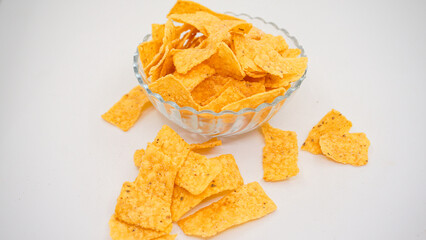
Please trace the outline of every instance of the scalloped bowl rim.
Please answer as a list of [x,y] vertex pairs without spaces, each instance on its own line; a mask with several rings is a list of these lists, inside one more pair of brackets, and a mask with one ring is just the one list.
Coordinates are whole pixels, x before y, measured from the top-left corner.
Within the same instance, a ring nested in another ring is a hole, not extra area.
[[[243,108],[237,112],[229,110],[225,110],[220,112],[215,112],[211,110],[203,110],[199,111],[191,107],[185,106],[186,107],[181,107],[172,101],[165,101],[162,96],[158,94],[151,91],[146,83],[143,81],[142,76],[139,72],[139,53],[137,48],[133,58],[133,69],[136,77],[140,85],[145,89],[147,93],[153,97],[157,98],[162,104],[166,103],[172,106],[178,110],[186,110],[198,115],[199,114],[211,114],[215,116],[220,116],[228,114],[239,115],[250,112],[258,112],[264,108],[275,105],[285,99],[290,97],[293,92],[298,89],[306,77],[308,66],[303,75],[296,81],[292,85],[284,94],[277,97],[270,103],[261,103],[258,107],[254,108]],[[282,28],[279,28],[276,24],[272,22],[268,22],[263,19],[259,17],[253,17],[249,15],[244,13],[238,14],[231,12],[225,12],[225,14],[229,14],[237,17],[242,16],[249,18],[249,19],[262,21],[264,23],[272,26],[278,30],[284,33],[286,37],[290,38],[299,49],[301,49],[300,57],[306,57],[305,51],[303,47],[294,36],[290,35],[288,31]],[[147,41],[151,35],[150,33],[144,37],[143,42]],[[141,72],[145,75],[143,71]]]

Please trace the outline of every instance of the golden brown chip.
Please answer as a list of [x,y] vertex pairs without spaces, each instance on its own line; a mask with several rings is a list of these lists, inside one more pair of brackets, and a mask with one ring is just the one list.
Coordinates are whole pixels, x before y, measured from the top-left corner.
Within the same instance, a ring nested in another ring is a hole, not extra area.
[[246,74],[252,77],[258,77],[259,75],[255,73],[260,73],[265,72],[253,62],[259,51],[260,47],[258,41],[248,38],[243,35],[239,34],[233,34],[232,37],[233,49],[236,56],[238,60]]
[[167,227],[171,222],[171,213],[170,211],[174,182],[179,166],[175,164],[170,157],[162,153],[159,147],[149,144],[143,157],[139,173],[134,183],[125,182],[117,202],[115,212],[118,219],[129,224],[160,231],[165,231]]
[[165,235],[151,240],[172,240],[176,239],[177,235],[178,234],[173,234],[175,235]]
[[257,40],[260,40],[261,38],[265,33],[261,30],[253,26],[249,31],[247,35],[246,36],[246,37]]
[[190,151],[187,158],[180,169],[177,176],[176,175],[175,184],[187,190],[192,194],[197,195],[203,192],[207,187],[212,180],[219,174],[222,169],[222,165],[219,159],[213,158],[209,159],[206,157],[197,153]]
[[304,143],[301,148],[303,150],[308,151],[314,154],[322,154],[321,148],[319,144],[319,140],[321,136],[327,133],[345,133],[349,132],[350,128],[352,127],[352,123],[344,117],[341,113],[333,109],[328,113],[313,127]]
[[262,93],[265,92],[265,88],[264,81],[246,81],[242,80],[240,81],[233,81],[234,86],[246,97],[249,97],[258,93]]
[[121,130],[126,131],[130,129],[133,126],[140,116],[142,111],[145,104],[149,102],[148,98],[142,90],[141,86],[136,86],[138,87],[133,88],[129,93],[125,95],[112,107],[106,113],[101,116],[106,121],[120,128]]
[[191,107],[198,111],[199,106],[193,99],[190,92],[184,87],[180,81],[176,79],[173,75],[167,75],[150,84],[149,85],[149,89],[154,92],[162,96],[165,101],[170,101],[175,102],[178,106],[183,107]]
[[283,88],[279,88],[271,91],[256,94],[233,103],[227,105],[222,108],[222,111],[226,110],[230,110],[236,112],[237,112],[244,108],[255,108],[262,104],[263,103],[269,103],[273,102],[275,98],[279,96],[284,94],[286,90]]
[[195,48],[181,49],[173,50],[173,61],[176,68],[176,71],[181,74],[185,74],[193,68],[212,56],[217,50],[217,48],[213,46],[205,48]]
[[304,71],[297,74],[284,74],[282,78],[277,76],[269,75],[265,78],[265,87],[270,88],[278,88],[287,86],[291,83],[298,80],[303,76],[304,72]]
[[177,39],[179,36],[179,34],[175,25],[174,25],[172,20],[168,19],[168,20],[165,25],[164,29],[163,44],[165,46],[169,46],[169,48],[171,48],[171,44],[173,40]]
[[145,153],[145,150],[143,149],[138,149],[140,150],[136,150],[134,154],[134,163],[136,167],[140,168],[142,162],[142,158]]
[[287,49],[283,51],[280,51],[280,54],[285,58],[294,58],[298,57],[301,53],[301,49],[295,48],[297,49]]
[[245,97],[235,86],[231,85],[222,92],[218,97],[214,99],[206,105],[201,107],[200,109],[203,110],[211,110],[215,112],[220,112],[223,107],[229,104],[245,98]]
[[354,166],[362,166],[368,164],[368,149],[370,145],[370,142],[364,133],[347,133],[341,134],[326,133],[320,137],[319,143],[322,151],[324,155],[337,162],[345,164],[350,164]]
[[267,123],[262,126],[262,131],[264,136],[265,142],[265,146],[263,149],[263,166],[264,174],[263,179],[266,181],[278,181],[287,179],[298,174],[299,170],[297,165],[298,155],[297,136],[295,132],[291,131],[285,131],[272,127]]
[[149,62],[150,64],[154,58],[157,54],[161,46],[161,41],[147,41],[149,42],[144,42],[139,45],[138,48],[139,56],[141,60],[142,66],[144,67],[148,66]]
[[156,41],[162,42],[163,41],[165,26],[164,24],[152,24],[152,38],[155,42]]
[[258,182],[252,182],[232,192],[218,201],[200,210],[188,217],[178,221],[178,224],[185,234],[204,238],[211,237],[231,227],[256,219],[260,218],[276,210],[278,208],[275,204],[266,194]]
[[270,49],[271,47],[267,45],[263,45],[269,47],[265,47],[261,48],[264,50],[258,52],[254,59],[254,63],[266,72],[268,73],[279,77],[283,77],[284,74],[289,74],[288,70],[289,66],[287,64],[287,60],[282,57],[278,52],[273,49]]
[[150,68],[149,73],[149,74],[151,78],[151,82],[153,82],[157,80],[160,76],[163,66],[164,63],[168,55],[170,55],[170,51],[168,45],[167,47],[166,45],[164,54],[162,57],[158,62],[158,63]]
[[112,240],[147,240],[156,238],[167,234],[171,232],[172,228],[172,224],[169,225],[164,232],[147,229],[132,225],[122,222],[117,219],[115,213],[109,221],[110,233]]
[[229,82],[233,80],[233,78],[221,76],[222,75],[213,75],[203,81],[195,87],[191,94],[195,102],[196,102],[201,105],[205,105],[207,104],[222,93],[225,89],[225,87]]
[[278,36],[274,36],[270,34],[263,34],[261,37],[260,42],[263,44],[270,46],[275,50],[278,52],[285,51],[287,48],[288,50],[288,45],[283,37],[279,35]]
[[232,77],[236,79],[240,79],[244,78],[245,74],[240,65],[237,58],[229,47],[225,43],[221,42],[218,47],[217,52],[210,57],[206,62],[215,69],[218,74]]
[[184,141],[175,131],[168,126],[164,125],[157,135],[153,144],[160,148],[163,153],[169,156],[172,160],[174,164],[180,167],[185,160],[190,150],[189,144]]
[[182,0],[178,0],[171,10],[170,11],[167,16],[168,17],[172,14],[173,14],[195,13],[201,11],[209,13],[214,15],[222,20],[241,20],[237,18],[229,15],[217,13],[200,4],[190,1]]
[[190,144],[190,149],[194,151],[204,149],[212,148],[217,146],[221,146],[222,145],[222,141],[215,137],[205,142],[197,144]]
[[201,194],[197,195],[193,195],[184,189],[180,187],[175,185],[173,192],[171,211],[172,213],[172,220],[176,221],[181,218],[184,214],[207,198],[227,191],[233,190],[244,184],[243,179],[240,173],[237,165],[233,156],[229,154],[214,157],[222,163],[222,170],[216,177]]
[[193,68],[187,73],[185,74],[181,74],[177,72],[174,73],[174,75],[177,79],[181,81],[183,86],[185,86],[188,91],[192,91],[197,85],[205,79],[215,74],[215,69],[206,64],[202,63]]
[[195,13],[187,14],[172,14],[167,17],[177,22],[188,24],[196,28],[203,34],[207,36],[214,33],[218,31],[219,30],[215,27],[222,21],[220,19],[209,13],[200,11]]
[[167,55],[166,55],[164,60],[163,65],[161,68],[160,74],[158,78],[157,79],[165,76],[174,72],[175,70],[175,68],[173,62],[173,56],[172,51],[168,51]]

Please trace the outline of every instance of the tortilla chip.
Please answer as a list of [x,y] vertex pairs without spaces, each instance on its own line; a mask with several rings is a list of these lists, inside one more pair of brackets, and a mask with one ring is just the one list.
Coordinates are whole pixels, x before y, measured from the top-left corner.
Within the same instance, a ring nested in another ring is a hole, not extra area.
[[218,47],[217,52],[210,57],[206,62],[215,69],[218,74],[232,77],[236,79],[240,79],[244,78],[245,74],[240,65],[237,58],[229,47],[225,43],[221,42]]
[[151,67],[149,71],[149,74],[151,78],[151,82],[155,82],[156,80],[160,78],[161,70],[162,72],[163,65],[168,55],[170,55],[170,51],[168,46],[166,46],[164,54],[160,60],[159,60],[157,64]]
[[265,146],[263,149],[263,166],[264,174],[263,179],[266,181],[278,181],[287,179],[298,174],[299,170],[297,163],[298,159],[298,155],[297,136],[295,132],[291,131],[284,131],[270,126],[268,122],[262,126],[262,131],[264,136],[265,142]]
[[201,105],[205,105],[207,104],[222,93],[225,89],[226,84],[234,79],[233,78],[221,76],[219,75],[214,75],[206,79],[199,84],[192,90],[191,94],[195,102]]
[[278,96],[284,95],[284,94],[286,90],[283,88],[279,88],[268,92],[260,93],[251,96],[247,98],[245,98],[241,100],[227,105],[222,108],[222,111],[227,110],[237,112],[244,108],[255,108],[262,104],[263,103],[270,103],[274,101]]
[[344,117],[341,113],[333,109],[328,113],[313,127],[304,143],[301,148],[303,150],[308,151],[314,154],[320,154],[322,153],[320,145],[319,140],[321,136],[327,133],[348,133],[352,126],[352,123]]
[[201,107],[200,109],[203,110],[211,110],[215,112],[220,112],[223,107],[229,104],[240,100],[246,97],[234,86],[232,85],[225,89],[217,98],[216,98],[206,105]]
[[184,219],[178,221],[178,224],[186,235],[201,237],[205,238],[213,236],[231,227],[256,219],[260,218],[276,210],[278,208],[275,204],[266,194],[258,182],[252,182],[232,192],[218,201],[202,209],[190,216]]
[[274,36],[270,34],[263,34],[261,37],[260,42],[263,44],[265,44],[272,47],[272,48],[278,52],[284,51],[288,49],[288,45],[283,37],[279,35],[278,36]]
[[276,88],[285,87],[289,85],[291,83],[298,80],[303,76],[304,72],[303,70],[303,72],[296,74],[284,74],[282,78],[276,76],[270,75],[268,75],[265,79],[265,87],[270,88]]
[[164,231],[171,222],[171,214],[170,210],[172,193],[173,193],[174,180],[178,171],[178,167],[170,157],[162,153],[159,147],[149,144],[143,157],[139,173],[134,183],[125,182],[120,195],[117,201],[115,212],[118,219],[129,224],[160,231]]
[[173,56],[172,51],[169,51],[165,57],[162,68],[161,69],[160,74],[158,78],[160,78],[172,73],[176,70],[175,69],[173,62]]
[[181,74],[185,74],[193,68],[212,56],[217,50],[217,48],[213,47],[209,47],[207,48],[193,48],[173,50],[174,55],[173,56],[173,61],[176,68],[176,71]]
[[162,96],[165,101],[170,101],[175,102],[178,106],[183,107],[191,107],[198,111],[199,106],[193,99],[190,92],[184,87],[180,81],[176,79],[173,75],[167,75],[150,84],[149,85],[149,89],[154,92]]
[[197,144],[190,144],[190,149],[193,151],[204,149],[212,148],[217,146],[221,146],[222,145],[222,141],[215,137],[205,142]]
[[177,234],[173,234],[175,235],[165,235],[158,238],[152,239],[153,240],[175,240],[177,236]]
[[115,213],[111,218],[109,222],[110,230],[110,235],[113,240],[130,240],[153,239],[167,234],[171,232],[172,228],[172,224],[169,225],[164,232],[147,229],[132,225],[122,222],[117,219]]
[[201,11],[209,13],[214,15],[222,20],[241,20],[237,18],[229,15],[217,13],[200,4],[191,1],[179,0],[178,0],[171,10],[170,11],[167,16],[168,17],[172,14],[197,13],[195,12]]
[[215,32],[217,32],[217,28],[214,26],[221,22],[221,20],[215,16],[209,13],[200,11],[195,13],[187,14],[172,14],[167,17],[177,22],[188,24],[196,28],[197,29],[203,34],[207,36]]
[[233,81],[234,86],[246,97],[249,97],[256,94],[265,92],[265,88],[264,81],[246,81],[243,80],[239,81]]
[[212,180],[220,173],[222,169],[222,165],[219,159],[214,158],[208,159],[204,156],[194,152],[190,151],[187,158],[180,169],[175,180],[175,184],[187,190],[192,194],[197,195],[203,192],[207,187]]
[[231,154],[227,154],[216,157],[222,164],[222,170],[216,177],[201,194],[197,195],[193,195],[184,189],[180,187],[175,185],[173,192],[171,211],[172,213],[172,220],[175,221],[179,220],[184,214],[207,198],[224,192],[233,190],[244,184],[244,183],[234,158]]
[[177,79],[181,81],[183,86],[189,91],[191,91],[201,82],[205,79],[215,74],[215,69],[206,64],[202,63],[192,68],[188,73],[184,74],[181,74],[177,72],[174,73],[174,75]]
[[149,42],[144,42],[139,45],[138,48],[139,56],[143,67],[147,66],[150,62],[151,63],[154,58],[158,52],[161,46],[161,42],[157,41],[147,41]]
[[[286,69],[288,68],[286,59],[285,59],[276,51],[272,49],[267,49],[271,47],[270,46],[257,54],[254,59],[254,63],[266,72],[273,75],[280,77],[283,77],[284,73],[285,74],[291,73]],[[267,46],[269,45],[265,45],[263,46]]]
[[184,141],[173,129],[166,125],[164,125],[157,135],[153,144],[160,148],[163,153],[169,156],[172,160],[174,164],[180,167],[185,160],[190,150],[189,144]]
[[284,63],[285,69],[284,69],[287,74],[298,74],[302,73],[306,70],[308,61],[307,57],[300,57],[298,58],[284,58]]
[[165,53],[166,49],[166,45],[163,44],[158,51],[152,60],[145,66],[144,64],[143,69],[144,71],[147,76],[151,75],[150,74],[150,71],[152,67],[158,64],[159,62],[163,57]]
[[106,121],[118,127],[123,131],[127,131],[133,126],[140,116],[142,111],[145,104],[149,102],[148,98],[145,94],[140,86],[136,86],[136,87],[132,89],[129,93],[125,95],[116,103],[107,112],[102,115],[102,118]]
[[260,40],[261,38],[265,33],[261,30],[253,26],[249,31],[246,36],[246,37],[257,40]]
[[368,151],[370,144],[370,142],[364,133],[347,133],[341,134],[326,133],[320,137],[319,143],[322,151],[324,155],[333,160],[340,163],[346,164],[350,164],[354,166],[362,166],[368,164]]
[[283,56],[285,58],[294,58],[298,57],[301,53],[301,49],[295,48],[297,49],[287,49],[283,51],[280,51],[281,56]]
[[142,158],[145,153],[145,150],[143,149],[138,149],[140,150],[136,150],[133,157],[134,159],[134,163],[136,167],[140,168],[142,162]]
[[180,37],[180,35],[177,31],[177,29],[173,23],[173,21],[169,19],[168,20],[165,25],[164,29],[163,44],[164,45],[169,47],[170,49],[171,47],[171,42],[176,39]]
[[246,74],[250,76],[255,77],[260,76],[257,74],[251,74],[254,73],[260,73],[265,72],[253,62],[258,52],[260,47],[258,41],[248,38],[243,35],[239,34],[232,34],[232,43],[234,52],[238,60]]
[[152,37],[153,41],[157,41],[162,42],[163,40],[165,29],[165,24],[152,24]]

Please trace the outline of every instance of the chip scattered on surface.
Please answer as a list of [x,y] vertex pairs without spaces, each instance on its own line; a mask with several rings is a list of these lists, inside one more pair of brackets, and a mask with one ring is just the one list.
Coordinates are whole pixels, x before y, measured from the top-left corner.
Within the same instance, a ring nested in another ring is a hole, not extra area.
[[352,123],[344,117],[341,113],[333,109],[328,113],[313,127],[304,143],[301,148],[303,150],[308,151],[314,154],[320,154],[322,153],[320,145],[319,140],[321,136],[327,133],[348,133],[352,126]]
[[265,146],[263,149],[263,166],[264,174],[263,179],[266,181],[278,181],[287,179],[298,174],[299,170],[297,163],[298,159],[298,155],[297,136],[295,132],[291,131],[285,131],[272,127],[268,122],[262,126],[262,132],[264,136],[265,142]]
[[235,190],[216,202],[200,210],[186,218],[178,221],[178,224],[185,234],[204,238],[211,237],[231,227],[256,219],[260,218],[276,210],[278,208],[275,204],[266,194],[258,182],[252,182]]
[[194,151],[204,149],[212,148],[217,146],[221,146],[222,145],[222,141],[215,137],[205,142],[197,144],[190,144],[190,149]]
[[368,151],[370,143],[365,133],[350,133],[338,134],[328,133],[321,136],[319,143],[321,147],[322,153],[329,158],[337,162],[345,164],[350,164],[354,166],[362,166],[368,164]]
[[171,158],[173,163],[179,167],[183,164],[190,150],[189,144],[185,142],[185,140],[180,137],[173,129],[166,125],[164,125],[157,135],[153,144],[160,148],[163,153],[167,155]]
[[175,185],[173,193],[171,210],[172,216],[172,220],[175,221],[179,220],[184,214],[196,206],[200,203],[205,199],[210,197],[224,192],[233,190],[243,185],[244,183],[238,167],[233,156],[229,154],[214,157],[222,163],[222,171],[217,175],[203,192],[197,195],[193,195],[184,189],[180,187]]
[[203,192],[207,187],[212,180],[220,173],[222,169],[222,165],[220,160],[216,158],[212,158],[208,159],[207,157],[194,152],[190,151],[185,161],[181,167],[175,180],[175,184],[187,190],[192,194],[197,195]]
[[172,224],[169,225],[164,232],[147,229],[132,225],[122,222],[117,219],[115,213],[109,221],[110,233],[112,240],[145,240],[156,239],[165,235],[171,232],[172,228]]
[[133,126],[140,116],[144,106],[146,104],[150,101],[142,90],[141,86],[136,86],[138,87],[133,88],[129,93],[125,95],[112,107],[106,113],[101,116],[106,121],[120,128],[121,130],[126,131],[130,129]]

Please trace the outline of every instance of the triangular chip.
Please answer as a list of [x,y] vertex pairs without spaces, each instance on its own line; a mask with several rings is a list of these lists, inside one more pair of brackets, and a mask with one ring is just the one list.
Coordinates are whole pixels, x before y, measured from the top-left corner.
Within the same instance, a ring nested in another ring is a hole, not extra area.
[[245,97],[235,86],[231,85],[223,91],[218,97],[214,99],[206,105],[201,107],[200,109],[203,110],[211,110],[215,112],[220,112],[223,107],[227,105],[245,98]]
[[229,15],[217,13],[213,11],[202,5],[192,1],[180,0],[178,0],[171,10],[170,11],[167,16],[168,17],[172,14],[194,13],[201,11],[209,13],[214,15],[222,20],[241,20],[237,18]]
[[141,86],[136,86],[138,87],[133,88],[129,93],[125,95],[112,107],[106,113],[101,116],[106,121],[120,128],[121,130],[126,131],[130,129],[133,126],[140,116],[142,111],[145,104],[149,102],[148,98],[142,90]]
[[232,77],[236,79],[240,79],[244,78],[245,74],[240,65],[235,55],[229,47],[225,43],[221,42],[218,47],[217,52],[210,57],[206,62],[215,69],[218,74]]
[[152,24],[152,38],[155,42],[156,41],[162,42],[163,41],[165,26],[164,24]]
[[203,34],[207,36],[214,33],[215,32],[217,32],[217,27],[214,26],[218,25],[221,21],[221,20],[215,16],[206,12],[199,11],[194,13],[188,14],[172,14],[167,17],[177,22],[188,24],[196,28]]
[[184,87],[180,81],[176,79],[173,75],[168,75],[161,78],[154,82],[149,85],[149,89],[154,92],[162,96],[165,101],[170,101],[175,102],[178,106],[183,107],[191,107],[197,110],[200,106],[196,103],[195,103],[189,91]]
[[175,72],[174,75],[177,79],[181,81],[183,86],[185,86],[188,91],[192,91],[197,85],[205,79],[215,74],[215,69],[206,64],[202,63],[193,68],[187,73],[186,74],[182,74]]
[[172,220],[176,221],[181,218],[184,214],[207,198],[228,191],[233,190],[243,185],[244,183],[234,158],[231,154],[227,154],[216,157],[222,164],[222,170],[216,177],[201,194],[195,195],[190,193],[184,189],[178,186],[175,186],[173,193],[171,212],[172,212]]
[[188,217],[178,221],[178,224],[185,234],[204,238],[211,237],[233,226],[239,225],[248,221],[260,218],[276,210],[278,208],[275,204],[266,194],[258,182],[252,182],[230,193],[218,201],[200,210]]
[[139,45],[138,48],[139,56],[143,67],[145,68],[150,63],[151,63],[154,58],[158,53],[159,50],[161,46],[161,42],[157,41],[147,41],[149,42],[144,42]]
[[337,162],[345,164],[350,164],[354,166],[362,166],[368,164],[368,149],[370,145],[370,142],[364,133],[347,133],[341,134],[326,133],[320,137],[319,143],[321,147],[322,153],[329,158]]
[[262,104],[263,103],[270,103],[274,101],[277,96],[284,95],[284,94],[286,90],[283,88],[279,88],[271,91],[256,94],[249,97],[233,103],[227,105],[222,108],[222,111],[227,110],[237,112],[245,108],[255,108]]
[[206,48],[198,48],[178,49],[174,49],[173,52],[174,53],[173,57],[173,61],[176,68],[176,71],[181,74],[185,74],[193,68],[212,56],[217,50],[217,48],[215,47],[208,47]]
[[171,232],[172,228],[172,224],[170,224],[164,232],[147,229],[132,225],[122,222],[117,219],[115,213],[109,221],[110,233],[112,240],[129,240],[148,239],[152,239],[163,236]]
[[276,51],[278,52],[285,51],[287,48],[288,50],[288,45],[285,40],[281,35],[275,36],[274,36],[270,34],[263,34],[261,37],[260,42],[271,47]]
[[207,187],[210,182],[220,173],[222,169],[222,165],[219,159],[213,158],[208,159],[208,158],[204,156],[194,152],[190,151],[187,158],[179,170],[178,174],[175,180],[175,184],[187,190],[192,194],[197,195],[203,192]]
[[226,86],[228,82],[233,81],[233,78],[221,76],[222,75],[214,75],[206,79],[199,84],[192,90],[191,94],[193,98],[197,103],[201,105],[205,105],[207,104],[218,96],[225,90],[225,86]]
[[298,155],[297,136],[295,132],[291,131],[285,131],[272,127],[267,123],[262,126],[262,132],[264,136],[265,142],[265,146],[263,149],[263,168],[264,172],[263,179],[266,181],[277,181],[284,180],[296,175],[300,171],[297,165]]
[[265,92],[265,89],[264,80],[254,81],[248,81],[240,80],[242,81],[235,80],[237,81],[233,81],[234,86],[241,92],[244,96],[249,97],[256,94]]
[[348,133],[352,126],[352,123],[344,117],[341,113],[333,109],[328,113],[313,127],[304,143],[301,148],[303,150],[308,151],[314,154],[320,154],[322,153],[320,145],[319,140],[321,136],[327,133]]
[[298,57],[301,53],[301,49],[296,48],[294,49],[287,49],[283,51],[280,51],[280,54],[285,58],[294,58]]

